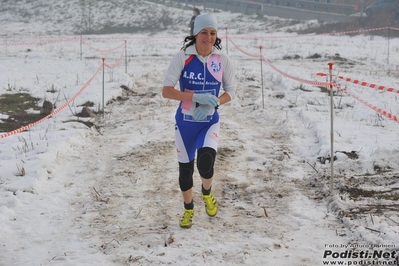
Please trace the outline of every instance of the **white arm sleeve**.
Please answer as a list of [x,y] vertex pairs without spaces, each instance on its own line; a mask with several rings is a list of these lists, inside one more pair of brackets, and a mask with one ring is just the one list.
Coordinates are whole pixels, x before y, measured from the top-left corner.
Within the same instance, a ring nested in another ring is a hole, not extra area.
[[229,94],[232,100],[235,96],[236,85],[235,74],[234,66],[232,62],[229,57],[225,54],[221,54],[222,59],[223,73],[223,77],[222,82],[223,90]]
[[168,86],[175,87],[180,78],[181,72],[182,71],[184,67],[185,55],[183,51],[178,51],[180,52],[176,53],[170,64],[168,68],[165,76],[163,86]]

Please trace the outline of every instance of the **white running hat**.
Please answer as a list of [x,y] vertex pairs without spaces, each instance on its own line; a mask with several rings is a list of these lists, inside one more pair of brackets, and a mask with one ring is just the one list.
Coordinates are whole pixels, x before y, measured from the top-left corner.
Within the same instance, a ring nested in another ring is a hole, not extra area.
[[198,34],[202,29],[207,28],[215,28],[213,29],[217,30],[217,23],[215,19],[211,14],[207,13],[205,13],[197,16],[194,23],[194,27],[193,32],[194,36]]

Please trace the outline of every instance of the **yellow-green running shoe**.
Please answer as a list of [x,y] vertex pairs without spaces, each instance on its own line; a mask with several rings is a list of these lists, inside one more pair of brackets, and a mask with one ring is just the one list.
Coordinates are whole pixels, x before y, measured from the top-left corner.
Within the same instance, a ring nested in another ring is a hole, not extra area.
[[212,217],[216,215],[218,211],[218,205],[215,199],[212,194],[211,192],[209,195],[203,195],[203,199],[204,201],[207,214]]
[[183,215],[179,224],[181,228],[190,228],[192,225],[192,221],[194,214],[194,210],[192,209],[183,209],[185,210]]

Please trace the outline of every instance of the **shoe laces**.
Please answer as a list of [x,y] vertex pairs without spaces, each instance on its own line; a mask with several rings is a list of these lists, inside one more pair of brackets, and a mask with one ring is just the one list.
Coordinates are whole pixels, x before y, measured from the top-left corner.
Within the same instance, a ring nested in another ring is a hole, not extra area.
[[193,216],[193,210],[191,210],[185,209],[185,211],[182,217],[182,221],[191,221],[191,220]]
[[207,207],[211,209],[214,208],[214,199],[212,195],[212,194],[208,195],[203,195],[204,200],[206,205],[207,205]]

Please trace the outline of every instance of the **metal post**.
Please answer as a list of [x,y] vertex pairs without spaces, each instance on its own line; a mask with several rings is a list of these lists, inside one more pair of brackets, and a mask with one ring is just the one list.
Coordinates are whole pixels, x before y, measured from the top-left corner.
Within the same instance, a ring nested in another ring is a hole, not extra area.
[[102,115],[104,119],[105,107],[105,99],[104,101],[105,96],[104,93],[105,95],[105,90],[104,86],[105,82],[104,75],[105,77],[104,73],[105,65],[104,61],[105,63],[105,58],[102,58],[103,64],[102,86]]
[[392,24],[388,23],[388,40],[387,38],[388,45],[387,60],[388,66],[389,64],[389,59],[390,43],[390,31],[391,25]]
[[263,64],[262,60],[263,62],[262,55],[262,48],[264,47],[260,46],[259,45],[260,52],[260,56],[258,57],[260,57],[261,73],[261,81],[262,97],[262,104],[264,110],[264,94],[263,79]]
[[127,42],[125,39],[125,72],[127,75]]
[[334,141],[333,121],[333,104],[334,106],[333,98],[333,94],[332,75],[332,69],[334,64],[333,62],[329,62],[328,65],[329,65],[330,81],[330,111],[331,115],[330,119],[331,123],[330,128],[331,128],[330,133],[330,141],[331,146],[330,151],[331,155],[330,162],[331,171],[330,184],[330,189],[331,195],[333,194],[334,184],[333,178],[334,180],[334,167],[333,169],[334,161],[334,145],[333,147]]
[[80,58],[82,62],[82,35],[80,35]]
[[228,27],[225,28],[226,32],[226,53],[228,56]]

